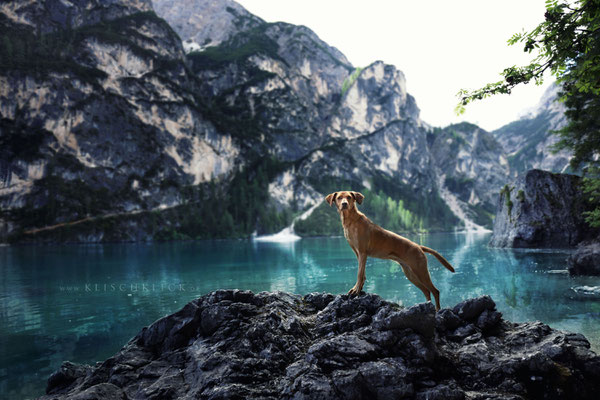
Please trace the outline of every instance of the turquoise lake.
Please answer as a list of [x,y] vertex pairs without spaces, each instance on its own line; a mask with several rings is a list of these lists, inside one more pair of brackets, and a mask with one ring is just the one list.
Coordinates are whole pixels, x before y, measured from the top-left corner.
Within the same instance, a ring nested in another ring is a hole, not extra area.
[[[92,364],[110,357],[143,327],[163,316],[179,309],[187,302],[210,291],[222,288],[238,288],[257,292],[281,290],[301,294],[317,291],[345,294],[355,283],[357,268],[356,258],[344,238],[309,238],[290,243],[272,243],[235,240],[169,243],[0,247],[0,398],[30,398],[43,394],[47,378],[64,360]],[[490,234],[449,234],[409,235],[412,240],[437,250],[455,266],[457,273],[451,273],[428,255],[432,280],[441,292],[442,307],[449,307],[466,298],[487,294],[493,298],[505,318],[514,321],[541,320],[554,328],[584,333],[596,351],[600,350],[600,299],[581,299],[571,288],[579,286],[600,286],[600,277],[572,277],[564,273],[568,252],[561,250],[509,250],[487,248]],[[405,278],[401,270],[391,261],[368,259],[365,290],[406,306],[425,301],[423,294]]]

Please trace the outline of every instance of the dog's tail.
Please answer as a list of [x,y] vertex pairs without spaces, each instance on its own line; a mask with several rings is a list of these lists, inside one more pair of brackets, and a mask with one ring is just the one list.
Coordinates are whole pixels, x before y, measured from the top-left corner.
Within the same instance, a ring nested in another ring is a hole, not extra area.
[[442,256],[436,251],[430,248],[421,245],[421,249],[425,252],[429,253],[435,256],[439,261],[445,267],[452,272],[455,272],[455,270],[449,262]]

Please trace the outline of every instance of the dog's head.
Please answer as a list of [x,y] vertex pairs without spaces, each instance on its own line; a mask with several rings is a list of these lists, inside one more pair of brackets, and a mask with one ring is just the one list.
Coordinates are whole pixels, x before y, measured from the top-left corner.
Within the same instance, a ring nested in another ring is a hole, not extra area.
[[339,192],[335,192],[328,195],[325,199],[331,207],[335,204],[336,208],[340,211],[345,210],[350,210],[355,207],[355,203],[362,204],[364,197],[361,193],[357,192],[349,191],[343,191]]

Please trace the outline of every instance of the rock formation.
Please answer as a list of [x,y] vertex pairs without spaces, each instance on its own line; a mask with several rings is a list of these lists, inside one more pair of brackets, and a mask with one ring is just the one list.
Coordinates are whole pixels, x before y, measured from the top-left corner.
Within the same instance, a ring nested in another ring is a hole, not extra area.
[[587,225],[582,215],[587,206],[582,196],[580,185],[580,177],[567,174],[557,174],[539,170],[530,170],[510,184],[505,185],[500,193],[494,225],[493,235],[489,244],[496,247],[513,247],[562,248],[573,247],[584,240],[593,238],[598,232]]
[[78,365],[66,362],[48,380],[47,394],[40,399],[185,399],[200,398],[323,399],[388,398],[433,399],[520,399],[531,398],[562,399],[566,398],[595,399],[600,388],[600,358],[589,349],[589,343],[582,335],[557,331],[539,322],[512,323],[503,319],[489,296],[466,300],[436,314],[430,302],[404,309],[373,294],[362,294],[357,297],[316,293],[300,296],[280,292],[276,293],[218,290],[191,302],[174,314],[162,318],[140,332],[114,356],[95,366]]
[[576,250],[570,256],[567,261],[569,273],[572,275],[600,275],[600,242],[596,241],[583,242],[579,244]]

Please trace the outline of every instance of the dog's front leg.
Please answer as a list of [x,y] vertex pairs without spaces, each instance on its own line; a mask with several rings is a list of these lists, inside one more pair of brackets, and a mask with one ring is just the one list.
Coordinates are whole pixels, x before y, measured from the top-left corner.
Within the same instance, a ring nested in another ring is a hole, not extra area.
[[357,281],[354,287],[348,291],[348,295],[357,295],[361,292],[366,279],[366,262],[367,258],[366,254],[359,253],[358,258],[359,266],[357,276]]

